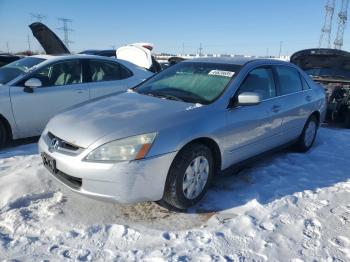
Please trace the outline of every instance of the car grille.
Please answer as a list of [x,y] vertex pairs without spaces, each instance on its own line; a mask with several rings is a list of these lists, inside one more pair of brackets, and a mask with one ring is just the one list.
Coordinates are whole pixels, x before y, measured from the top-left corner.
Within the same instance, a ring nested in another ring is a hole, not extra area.
[[47,134],[50,141],[48,142],[52,145],[55,142],[57,142],[57,147],[55,149],[58,151],[63,149],[65,152],[66,150],[74,152],[79,150],[81,148],[79,147],[67,142],[60,138],[54,135],[50,132],[47,133],[49,134]]
[[81,188],[82,184],[82,180],[83,179],[71,176],[70,176],[60,171],[57,171],[59,172],[53,174],[57,179],[66,185],[72,188],[77,190]]

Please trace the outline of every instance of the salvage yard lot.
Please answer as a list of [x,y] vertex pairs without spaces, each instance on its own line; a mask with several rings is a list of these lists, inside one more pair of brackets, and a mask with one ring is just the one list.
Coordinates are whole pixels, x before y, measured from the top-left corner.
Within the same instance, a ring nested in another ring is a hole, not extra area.
[[286,150],[267,157],[249,166],[236,175],[221,177],[215,181],[213,186],[200,205],[186,213],[171,212],[153,203],[146,203],[134,205],[122,205],[97,201],[73,193],[55,182],[44,168],[38,155],[36,144],[26,144],[0,151],[0,260],[7,259],[38,261],[43,259],[62,260],[141,260],[206,261],[310,261],[314,259],[321,261],[350,261],[350,130],[324,127],[319,130],[318,137],[313,148],[307,154],[299,154]]

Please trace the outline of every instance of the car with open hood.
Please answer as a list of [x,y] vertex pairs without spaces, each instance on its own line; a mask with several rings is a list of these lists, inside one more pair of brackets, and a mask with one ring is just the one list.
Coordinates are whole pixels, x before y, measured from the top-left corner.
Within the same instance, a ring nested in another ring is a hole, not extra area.
[[35,23],[30,26],[34,35],[42,45],[47,54],[26,57],[8,64],[0,68],[0,146],[4,145],[8,140],[34,136],[39,136],[50,118],[56,114],[72,106],[92,100],[96,98],[118,92],[123,92],[150,77],[152,73],[129,62],[121,60],[99,56],[85,55],[72,55],[59,38],[49,29],[41,23]]
[[209,58],[184,61],[164,70],[127,92],[111,96],[67,111],[57,115],[49,121],[39,141],[39,149],[45,166],[56,179],[74,191],[91,197],[124,203],[161,200],[169,206],[181,209],[185,209],[194,205],[203,197],[215,175],[232,166],[263,153],[292,143],[301,151],[306,151],[312,147],[319,125],[324,119],[326,104],[324,91],[296,66],[286,62],[270,60]]
[[327,94],[328,107],[327,114],[327,120],[331,121],[344,122],[346,127],[350,129],[350,53],[342,50],[316,48],[318,49],[308,49],[299,51],[291,56],[290,62],[295,64],[305,71],[314,81],[320,84],[324,87]]

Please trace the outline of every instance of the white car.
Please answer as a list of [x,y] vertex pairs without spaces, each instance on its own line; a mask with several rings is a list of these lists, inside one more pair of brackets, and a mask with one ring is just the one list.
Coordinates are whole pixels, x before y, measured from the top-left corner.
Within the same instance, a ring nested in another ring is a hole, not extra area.
[[10,139],[15,139],[40,135],[50,118],[62,111],[74,105],[88,101],[101,96],[123,91],[138,84],[151,76],[150,72],[126,61],[97,56],[81,55],[66,55],[62,56],[42,55],[22,58],[5,66],[0,69],[0,146],[4,144]]
[[34,36],[40,43],[47,55],[40,55],[23,58],[0,68],[0,147],[5,144],[8,140],[36,136],[40,135],[50,118],[62,111],[75,105],[83,103],[99,97],[126,90],[138,84],[154,74],[145,69],[126,61],[107,57],[87,55],[72,55],[57,35],[42,23],[36,22],[29,26]]

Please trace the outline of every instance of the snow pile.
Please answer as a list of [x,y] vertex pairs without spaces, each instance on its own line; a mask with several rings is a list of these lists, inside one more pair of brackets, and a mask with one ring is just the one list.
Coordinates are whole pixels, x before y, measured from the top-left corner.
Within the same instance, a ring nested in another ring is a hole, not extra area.
[[288,151],[284,151],[253,164],[236,175],[217,179],[207,196],[197,208],[186,214],[170,212],[153,203],[145,203],[127,206],[96,201],[73,193],[51,180],[49,175],[42,165],[35,144],[26,145],[11,149],[0,151],[0,260],[15,260],[38,261],[43,259],[88,261],[93,260],[134,260],[157,261],[169,260],[180,261],[313,261],[350,261],[350,131],[346,130],[322,128],[313,150],[306,154],[299,154]]

